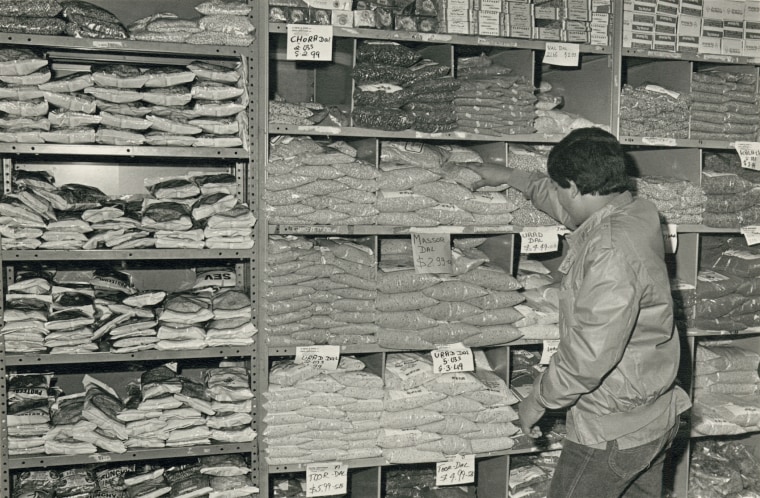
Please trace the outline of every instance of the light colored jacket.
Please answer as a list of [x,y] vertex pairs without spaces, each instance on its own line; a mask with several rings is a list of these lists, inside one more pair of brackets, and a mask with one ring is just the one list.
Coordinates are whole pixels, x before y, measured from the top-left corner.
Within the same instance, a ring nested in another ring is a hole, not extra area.
[[634,197],[628,192],[620,194],[576,228],[558,202],[554,184],[544,175],[516,170],[509,182],[524,193],[537,207],[576,230],[566,237],[569,249],[560,267],[563,277],[560,289],[559,310],[560,343],[547,368],[534,385],[538,403],[549,409],[569,408],[567,419],[567,438],[579,444],[598,446],[617,439],[621,448],[637,446],[661,437],[677,422],[679,414],[691,406],[687,394],[674,384],[679,365],[680,348],[678,335],[674,330],[673,305],[668,274],[664,259],[664,241],[656,207],[650,201]]

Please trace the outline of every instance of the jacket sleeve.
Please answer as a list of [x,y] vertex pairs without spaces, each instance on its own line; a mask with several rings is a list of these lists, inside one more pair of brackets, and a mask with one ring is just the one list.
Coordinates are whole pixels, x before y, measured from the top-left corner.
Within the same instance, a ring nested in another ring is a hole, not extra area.
[[511,186],[521,191],[533,204],[537,208],[560,222],[568,228],[573,229],[577,228],[559,202],[556,192],[557,188],[547,176],[537,172],[532,172],[521,170],[513,170],[510,176],[509,183]]
[[640,307],[641,291],[635,274],[620,252],[610,248],[592,249],[584,263],[585,273],[580,288],[574,292],[576,298],[570,311],[571,315],[568,319],[568,329],[564,331],[557,350],[544,373],[537,381],[536,397],[540,405],[550,409],[568,408],[582,395],[592,391],[600,385],[605,377],[620,361],[633,331]]

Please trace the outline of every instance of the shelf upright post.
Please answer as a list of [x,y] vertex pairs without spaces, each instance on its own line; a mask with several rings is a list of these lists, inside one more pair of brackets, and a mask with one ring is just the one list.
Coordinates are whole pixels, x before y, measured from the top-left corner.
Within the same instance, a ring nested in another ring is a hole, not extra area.
[[[11,494],[12,483],[10,478],[9,465],[7,411],[7,403],[8,405],[6,380],[7,374],[7,369],[5,357],[5,340],[4,336],[0,335],[0,482],[0,498],[9,498]],[[11,184],[13,164],[12,160],[8,158],[2,158],[3,193],[7,194],[11,192]],[[5,285],[0,286],[0,326],[3,322],[2,317],[4,314],[4,293]],[[0,269],[4,268],[2,257],[2,250],[0,250]],[[2,275],[8,274],[12,277],[12,272],[9,268],[7,272],[3,270]]]

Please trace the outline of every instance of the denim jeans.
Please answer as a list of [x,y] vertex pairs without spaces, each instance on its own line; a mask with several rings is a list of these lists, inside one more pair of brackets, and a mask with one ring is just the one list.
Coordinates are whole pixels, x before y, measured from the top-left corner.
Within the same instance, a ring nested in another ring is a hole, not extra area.
[[666,454],[677,432],[678,423],[674,428],[657,440],[638,446],[622,450],[618,448],[617,441],[608,442],[605,449],[596,449],[565,440],[550,486],[547,498],[660,498],[662,494],[664,465]]

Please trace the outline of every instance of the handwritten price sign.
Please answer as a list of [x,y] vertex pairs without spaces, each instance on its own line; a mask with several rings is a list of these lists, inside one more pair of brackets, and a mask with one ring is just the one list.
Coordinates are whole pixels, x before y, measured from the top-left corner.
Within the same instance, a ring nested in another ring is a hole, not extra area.
[[451,457],[445,462],[438,462],[436,465],[436,486],[459,485],[473,483],[475,479],[475,460],[474,455],[456,455]]
[[760,157],[760,142],[734,142],[734,146],[740,157],[741,161],[741,165],[743,168],[755,170],[760,170],[760,164],[758,161],[758,157]]
[[332,61],[333,37],[333,27],[326,25],[313,25],[287,24],[287,60]]
[[744,226],[746,227],[741,227],[740,231],[745,238],[747,245],[751,246],[760,243],[760,226]]
[[665,224],[661,226],[665,242],[665,252],[668,254],[675,254],[677,250],[678,241],[677,224]]
[[520,232],[521,240],[521,254],[541,253],[554,252],[558,250],[559,244],[559,240],[557,227],[526,227]]
[[559,66],[568,66],[577,67],[579,64],[579,46],[576,44],[552,42],[547,42],[544,56],[543,63],[556,65]]
[[306,482],[307,486],[306,493],[306,497],[313,497],[339,495],[347,493],[347,464],[337,462],[332,463],[309,464],[306,468]]
[[412,245],[415,270],[419,273],[452,273],[452,259],[450,238],[450,234],[446,233],[412,233]]
[[540,361],[540,365],[548,365],[550,361],[552,356],[556,353],[559,346],[559,340],[544,340],[543,343],[542,353]]
[[442,346],[436,349],[431,351],[434,372],[439,373],[454,373],[474,371],[474,361],[471,349],[459,343],[455,344]]
[[306,364],[321,370],[337,370],[340,357],[340,346],[300,346],[296,348],[295,364]]

